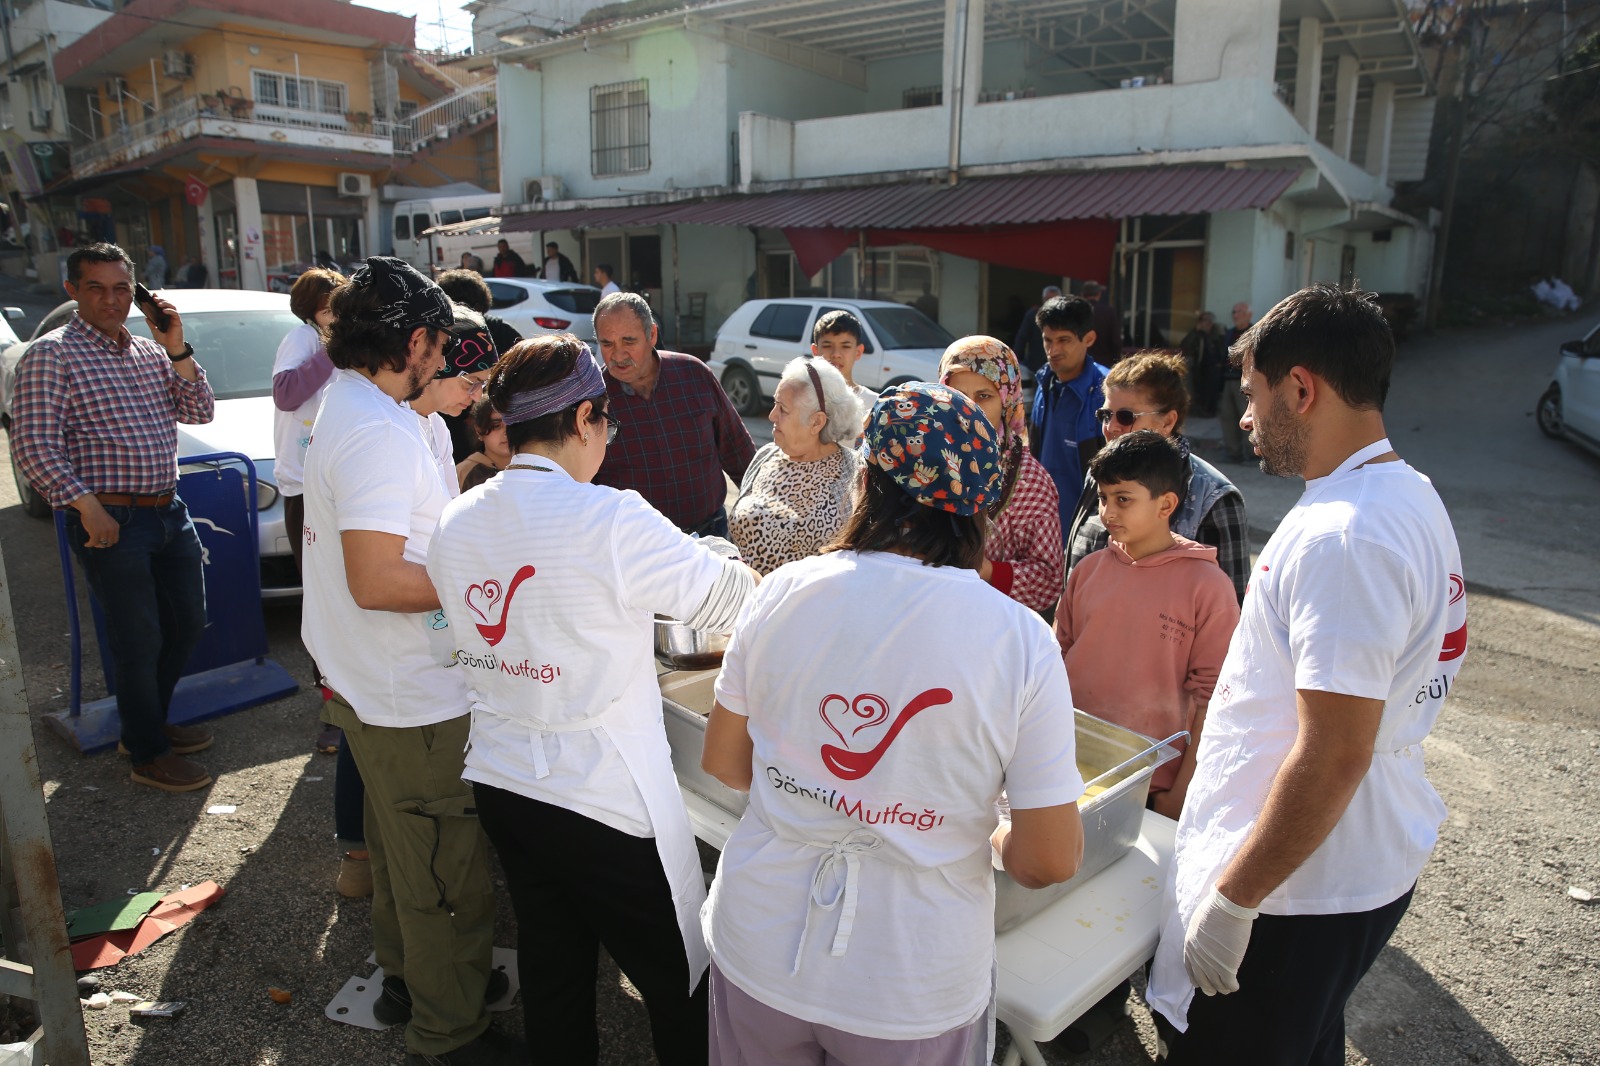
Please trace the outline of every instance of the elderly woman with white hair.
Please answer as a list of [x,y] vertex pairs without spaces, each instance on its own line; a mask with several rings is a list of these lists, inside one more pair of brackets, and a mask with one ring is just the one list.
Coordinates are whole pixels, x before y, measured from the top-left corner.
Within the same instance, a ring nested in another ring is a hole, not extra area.
[[764,575],[789,562],[815,555],[836,537],[853,509],[854,491],[862,465],[858,454],[846,446],[859,434],[863,416],[858,398],[841,373],[822,359],[803,357],[788,363],[776,388],[769,420],[773,426],[773,442],[758,449],[747,470],[729,517],[730,538],[740,549],[747,564]]

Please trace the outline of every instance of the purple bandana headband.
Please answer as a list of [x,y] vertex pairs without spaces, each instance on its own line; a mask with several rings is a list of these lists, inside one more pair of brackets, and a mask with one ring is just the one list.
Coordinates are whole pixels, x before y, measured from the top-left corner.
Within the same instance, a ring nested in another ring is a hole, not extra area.
[[505,426],[532,420],[554,412],[561,411],[582,401],[606,393],[606,387],[601,367],[587,347],[579,343],[582,350],[571,373],[561,380],[546,386],[516,393],[501,414]]

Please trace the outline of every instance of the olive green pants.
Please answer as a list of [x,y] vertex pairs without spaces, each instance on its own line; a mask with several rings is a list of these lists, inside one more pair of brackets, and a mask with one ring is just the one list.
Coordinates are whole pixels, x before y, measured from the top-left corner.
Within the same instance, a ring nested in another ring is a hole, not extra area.
[[405,1034],[410,1052],[439,1056],[470,1042],[489,1026],[483,999],[490,971],[495,904],[487,864],[487,841],[477,818],[471,787],[461,780],[470,714],[428,726],[397,728],[363,724],[346,702],[337,697],[330,701],[327,718],[342,729],[365,784],[365,829],[374,886],[371,923],[377,961],[387,975],[405,979],[414,1010]]

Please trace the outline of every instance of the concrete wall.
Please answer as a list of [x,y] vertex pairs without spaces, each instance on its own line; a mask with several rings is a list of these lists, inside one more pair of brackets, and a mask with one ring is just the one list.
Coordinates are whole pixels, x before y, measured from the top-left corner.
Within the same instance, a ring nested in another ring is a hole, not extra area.
[[531,70],[515,64],[497,66],[497,99],[502,102],[497,129],[499,141],[500,187],[508,203],[520,202],[525,180],[550,173],[545,167],[543,117],[544,108],[543,95],[544,76],[540,70]]
[[1177,0],[1174,23],[1174,48],[1173,79],[1178,85],[1226,79],[1250,79],[1270,86],[1274,79],[1281,0]]
[[[754,237],[746,228],[723,226],[678,226],[679,272],[682,294],[678,307],[683,316],[689,313],[688,293],[704,292],[707,296],[704,344],[710,344],[714,332],[745,299],[745,281],[756,268]],[[670,333],[673,304],[670,226],[662,229],[663,279],[663,333]],[[674,343],[687,343],[679,338],[673,338]]]

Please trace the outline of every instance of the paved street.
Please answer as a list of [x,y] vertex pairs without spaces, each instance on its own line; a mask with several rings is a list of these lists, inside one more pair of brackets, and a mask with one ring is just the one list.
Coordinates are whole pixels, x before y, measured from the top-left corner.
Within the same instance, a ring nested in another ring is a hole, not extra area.
[[[1600,892],[1593,826],[1599,814],[1600,567],[1592,542],[1600,521],[1600,460],[1539,436],[1531,414],[1562,340],[1579,335],[1594,316],[1416,340],[1403,350],[1388,410],[1392,441],[1405,458],[1433,477],[1454,517],[1468,578],[1471,640],[1468,661],[1425,756],[1451,814],[1406,920],[1351,1006],[1347,1063],[1402,1066],[1418,1064],[1593,1062],[1600,1019],[1600,908],[1568,896],[1571,885]],[[251,1066],[399,1063],[403,1050],[399,1033],[372,1033],[327,1021],[321,1009],[348,976],[365,972],[367,904],[336,896],[332,816],[333,759],[312,754],[317,699],[313,689],[215,722],[217,745],[201,757],[218,779],[209,791],[177,797],[132,787],[116,754],[81,758],[41,727],[36,734],[67,908],[142,890],[169,890],[210,878],[227,888],[227,897],[191,925],[104,974],[105,987],[191,1004],[182,1018],[134,1025],[119,1007],[87,1016],[96,1064]],[[23,514],[8,478],[0,488],[0,530],[31,708],[36,715],[61,705],[67,685],[65,613],[52,528]],[[645,1011],[610,967],[602,991],[602,1061],[623,1064],[651,1062]],[[1298,494],[1300,483],[1269,479],[1251,467],[1226,467],[1245,493],[1258,546]],[[1050,1062],[1124,1066],[1148,1062],[1155,1037],[1141,1008],[1134,1021],[1097,1052],[1075,1057],[1047,1050]],[[299,644],[297,606],[267,609],[272,656],[306,682],[310,666]],[[84,671],[88,697],[102,691],[91,647]],[[514,922],[503,904],[496,942],[514,944]],[[274,1004],[267,986],[290,989],[293,1003]],[[206,815],[211,804],[236,804],[236,815]],[[1216,431],[1195,426],[1202,455]],[[15,290],[0,283],[0,303],[19,303]],[[32,298],[33,321],[55,300]],[[520,1032],[519,1011],[496,1023]],[[752,418],[752,429],[768,440],[766,422]]]

